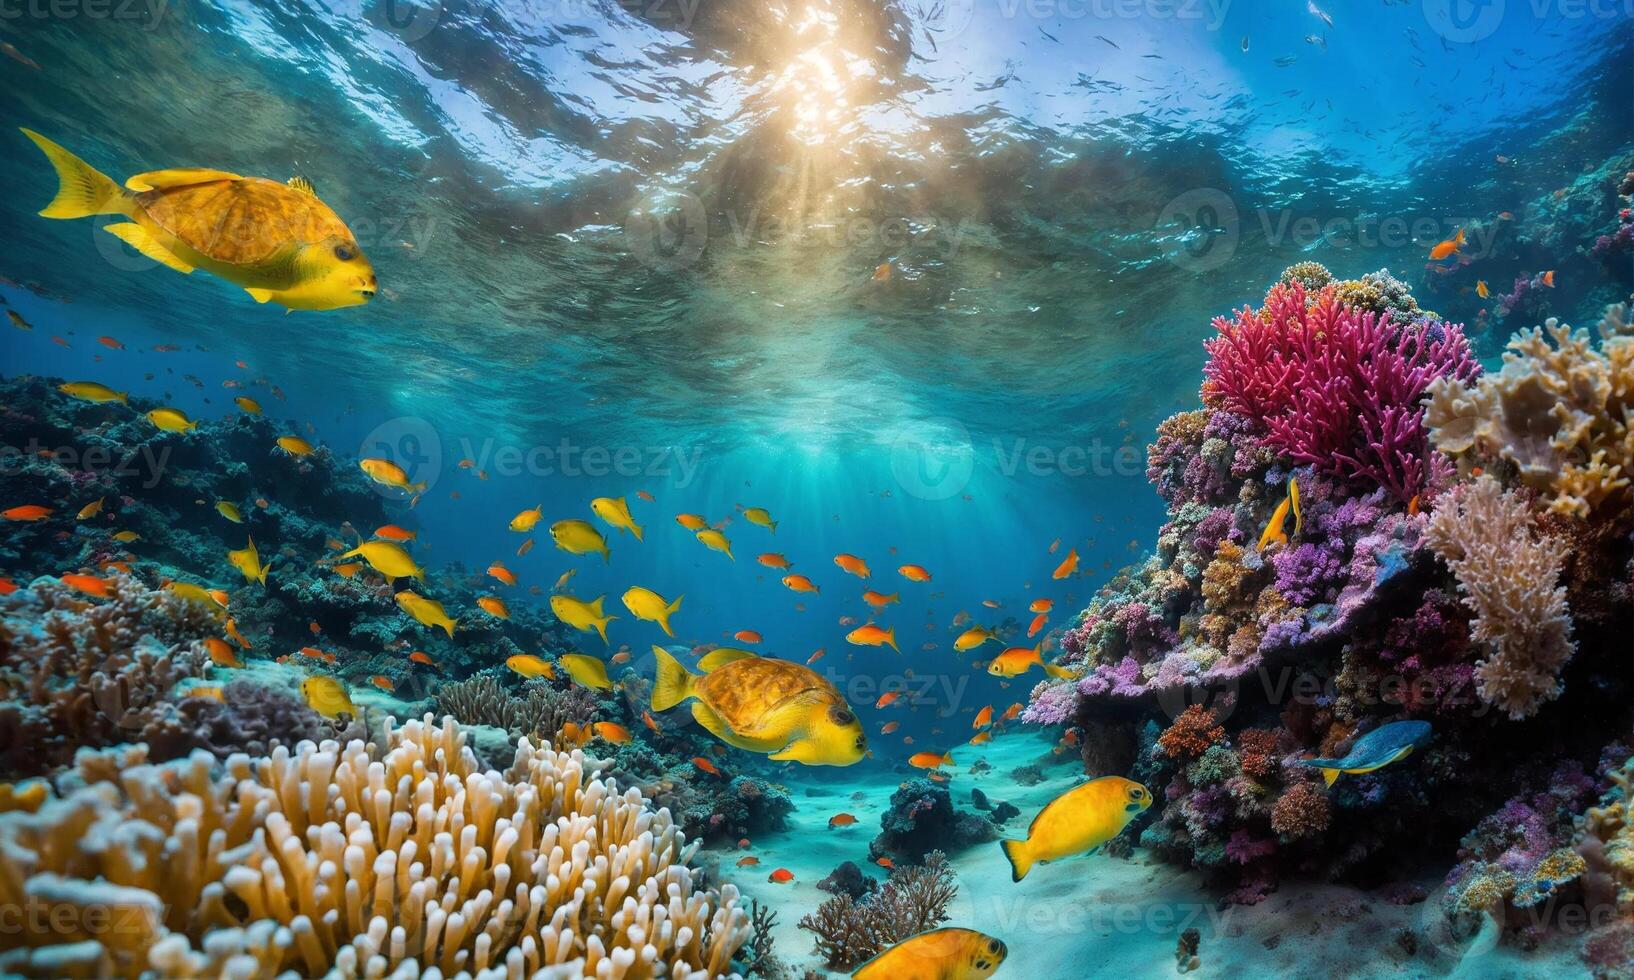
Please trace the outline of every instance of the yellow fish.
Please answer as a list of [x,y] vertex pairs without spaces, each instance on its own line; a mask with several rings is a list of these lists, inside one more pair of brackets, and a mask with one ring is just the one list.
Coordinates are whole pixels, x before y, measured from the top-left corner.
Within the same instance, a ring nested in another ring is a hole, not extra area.
[[1478,280],[1476,287],[1476,293],[1480,298],[1485,299],[1490,297],[1490,290],[1487,284],[1484,280]]
[[635,586],[627,590],[622,597],[623,604],[639,620],[657,622],[668,636],[676,636],[669,622],[669,617],[679,610],[684,596],[679,596],[671,604],[659,594],[643,587]]
[[992,976],[1007,957],[1007,947],[1000,940],[970,929],[947,927],[921,933],[885,950],[863,964],[851,976],[853,980],[983,980]]
[[157,427],[163,431],[175,433],[188,432],[197,428],[197,422],[191,420],[180,410],[172,408],[158,408],[145,413],[145,417]]
[[618,617],[604,614],[603,607],[604,595],[588,603],[564,593],[551,596],[550,607],[559,620],[581,631],[589,631],[593,629],[598,632],[605,643],[607,643],[606,628],[608,623]]
[[990,641],[999,641],[998,636],[991,630],[977,626],[972,626],[957,637],[954,642],[954,649],[959,652],[965,652],[978,647]]
[[491,615],[503,619],[509,619],[510,615],[508,608],[502,600],[493,596],[484,596],[477,599],[478,606]]
[[276,443],[279,448],[292,455],[302,457],[312,454],[314,449],[309,442],[299,436],[287,435],[277,439]]
[[769,512],[765,508],[753,507],[743,510],[743,516],[748,522],[766,528],[775,535],[778,522],[773,520]]
[[675,519],[677,523],[688,530],[696,532],[708,528],[708,522],[702,515],[684,513],[676,515]]
[[557,661],[573,680],[584,687],[600,690],[611,690],[613,685],[608,677],[605,664],[601,660],[587,655],[574,653],[561,655]]
[[123,188],[62,147],[32,130],[22,129],[54,166],[60,184],[55,197],[39,214],[57,220],[116,214],[130,220],[106,226],[106,230],[149,258],[186,275],[198,267],[245,289],[257,303],[274,302],[291,309],[326,310],[363,304],[374,297],[378,288],[374,270],[345,223],[317,196],[310,182],[298,176],[285,183],[205,168],[182,168],[153,171],[128,178]]
[[667,651],[655,645],[652,651],[657,660],[657,674],[652,693],[652,710],[663,711],[695,698],[691,713],[696,721],[726,744],[768,756],[775,761],[794,761],[809,765],[847,766],[861,760],[868,747],[860,721],[837,689],[828,681],[805,666],[786,661],[749,655],[722,662],[700,676],[690,673]]
[[556,547],[571,554],[580,555],[599,553],[603,555],[605,561],[610,561],[610,553],[604,536],[586,521],[573,519],[556,522],[550,526],[549,530]]
[[344,713],[356,716],[358,712],[351,700],[344,684],[335,678],[325,675],[314,675],[303,681],[301,685],[302,694],[311,708],[327,718],[334,718]]
[[336,557],[341,561],[354,557],[361,557],[376,571],[392,579],[406,577],[424,580],[425,572],[401,545],[391,541],[377,539],[361,543],[355,548]]
[[57,390],[72,397],[95,403],[103,403],[115,401],[128,404],[127,392],[119,392],[101,384],[93,382],[69,382],[57,385]]
[[551,663],[535,655],[520,654],[509,657],[505,662],[507,667],[522,677],[531,679],[542,676],[552,680],[556,680],[556,673]]
[[424,482],[411,483],[407,474],[400,466],[388,460],[380,458],[364,458],[359,461],[359,468],[374,481],[382,485],[402,490],[412,495],[423,493],[428,485]]
[[201,604],[212,608],[216,605],[215,600],[210,591],[196,584],[174,581],[170,581],[163,584],[163,589],[184,600]]
[[510,522],[508,526],[511,531],[522,533],[530,532],[542,518],[542,504],[532,509],[520,511]]
[[643,528],[635,523],[629,510],[626,498],[597,497],[592,500],[590,506],[592,511],[609,525],[632,533],[638,542],[643,540]]
[[86,520],[94,517],[101,512],[104,505],[105,498],[100,498],[85,505],[80,510],[76,516],[76,520]]
[[884,629],[872,623],[868,623],[858,627],[847,634],[846,640],[855,645],[862,645],[875,646],[888,645],[900,655],[900,649],[897,645],[894,633],[894,628]]
[[233,399],[235,404],[243,411],[252,415],[259,415],[263,412],[261,405],[255,400],[246,396],[238,396]]
[[266,579],[270,566],[262,564],[252,536],[244,549],[229,551],[227,556],[230,563],[241,572],[247,582],[253,581],[265,585]]
[[218,501],[214,508],[225,518],[234,523],[240,524],[244,523],[242,515],[236,505],[226,501]]
[[207,637],[204,641],[205,646],[212,663],[218,666],[229,668],[240,668],[244,666],[230,646],[224,641],[215,637]]
[[394,597],[399,607],[415,620],[425,626],[442,628],[450,639],[454,634],[457,624],[448,614],[441,603],[408,590],[396,592]]
[[1012,647],[1002,652],[988,665],[988,674],[1001,677],[1012,677],[1024,674],[1034,665],[1040,666],[1047,675],[1058,678],[1072,678],[1076,676],[1072,671],[1054,664],[1044,662],[1042,658],[1042,643],[1032,648]]
[[721,531],[709,527],[696,533],[697,540],[712,550],[726,554],[729,559],[735,560],[731,551],[731,543]]
[[122,530],[113,534],[113,538],[117,541],[128,544],[139,540],[140,536],[138,533],[130,530]]
[[1274,542],[1287,546],[1289,538],[1285,531],[1285,527],[1288,516],[1292,513],[1295,521],[1294,534],[1298,535],[1302,528],[1302,515],[1297,480],[1290,477],[1287,495],[1274,511],[1257,545],[1257,550],[1263,551]]
[[1002,848],[1012,867],[1013,882],[1021,881],[1035,863],[1054,860],[1092,850],[1117,836],[1132,819],[1152,805],[1152,793],[1141,784],[1119,776],[1104,776],[1070,789],[1045,806],[1030,824],[1025,840],[1001,840]]

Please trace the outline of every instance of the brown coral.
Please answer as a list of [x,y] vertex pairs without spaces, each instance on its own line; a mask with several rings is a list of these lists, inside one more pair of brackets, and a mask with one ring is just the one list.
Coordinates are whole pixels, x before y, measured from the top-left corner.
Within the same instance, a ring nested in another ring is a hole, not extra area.
[[901,941],[928,930],[947,920],[947,908],[958,891],[954,874],[940,850],[927,853],[923,866],[906,866],[893,870],[883,887],[858,901],[843,891],[822,903],[816,911],[801,918],[798,926],[816,934],[815,948],[831,968],[848,970]]
[[1176,718],[1173,724],[1159,736],[1159,745],[1170,758],[1189,760],[1198,757],[1211,746],[1220,742],[1224,737],[1224,727],[1218,724],[1212,712],[1199,705],[1190,705]]
[[594,697],[583,688],[576,686],[563,691],[554,690],[546,681],[536,679],[523,687],[520,696],[510,693],[502,684],[498,672],[483,672],[462,681],[445,682],[436,689],[436,703],[438,716],[450,716],[467,725],[488,725],[502,729],[514,735],[553,736],[569,721],[583,728],[595,718],[598,708]]
[[1294,840],[1319,835],[1327,830],[1330,819],[1330,808],[1327,799],[1313,783],[1297,783],[1280,796],[1272,807],[1271,820],[1272,828],[1286,840]]
[[1558,584],[1565,555],[1562,541],[1535,533],[1532,512],[1526,501],[1505,490],[1488,474],[1443,496],[1428,523],[1425,539],[1456,575],[1465,605],[1475,613],[1470,636],[1487,647],[1489,656],[1477,666],[1478,695],[1516,720],[1534,714],[1541,704],[1556,697],[1561,691],[1560,671],[1575,651],[1563,587]]

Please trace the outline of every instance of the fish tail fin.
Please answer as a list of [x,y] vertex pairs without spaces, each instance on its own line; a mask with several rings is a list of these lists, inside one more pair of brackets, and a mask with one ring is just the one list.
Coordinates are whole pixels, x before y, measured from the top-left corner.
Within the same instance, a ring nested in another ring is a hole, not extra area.
[[886,630],[884,635],[886,641],[891,648],[899,654],[902,653],[896,641],[894,627],[889,628],[891,629]]
[[652,651],[656,659],[656,675],[652,695],[652,709],[656,711],[667,710],[695,695],[696,675],[691,674],[671,653],[654,644]]
[[1034,862],[1026,847],[1027,841],[1023,840],[1005,839],[1000,842],[1005,856],[1011,865],[1013,882],[1020,882],[1029,872]]
[[52,201],[38,213],[44,217],[56,219],[71,219],[103,214],[131,215],[133,211],[131,194],[71,152],[33,130],[22,128],[22,132],[42,151],[55,170],[60,185]]
[[600,551],[603,556],[605,564],[610,564],[610,549],[604,542],[600,550]]
[[128,405],[128,392],[115,392],[117,400],[123,404]]
[[769,521],[769,529],[771,533],[775,535],[777,527],[779,522],[775,521]]
[[631,521],[630,526],[631,531],[639,543],[644,540],[643,535],[643,530],[642,526]]
[[610,642],[605,631],[609,623],[619,617],[610,615],[597,620],[593,621],[593,625],[604,642],[604,645],[610,646]]
[[1325,786],[1332,786],[1340,774],[1340,770],[1333,768],[1321,768]]
[[441,624],[445,630],[447,636],[451,639],[453,638],[457,624],[453,620],[449,620]]
[[408,489],[411,495],[417,499],[419,495],[424,493],[429,485],[426,481],[423,481],[409,484]]

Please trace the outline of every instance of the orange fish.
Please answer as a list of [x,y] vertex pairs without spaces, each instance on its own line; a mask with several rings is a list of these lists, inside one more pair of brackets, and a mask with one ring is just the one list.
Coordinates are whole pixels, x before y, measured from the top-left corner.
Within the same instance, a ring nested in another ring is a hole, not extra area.
[[1408,503],[1407,512],[1409,516],[1417,516],[1420,511],[1420,495],[1415,494]]
[[1476,292],[1479,297],[1485,299],[1490,297],[1490,290],[1487,283],[1483,280],[1478,280],[1475,289]]
[[798,574],[791,574],[783,577],[781,581],[784,586],[793,591],[800,592],[820,593],[820,589],[806,576]]
[[643,709],[642,716],[643,723],[654,733],[662,733],[661,728],[649,711]]
[[1046,625],[1048,617],[1048,613],[1040,613],[1031,621],[1027,634],[1027,638],[1032,638]]
[[110,595],[110,583],[106,580],[88,575],[74,574],[59,575],[59,580],[80,592],[97,597],[105,598]]
[[298,652],[303,655],[315,659],[324,659],[325,655],[322,650],[312,647],[303,647]]
[[842,812],[831,817],[828,822],[828,827],[832,829],[854,825],[858,823],[857,818],[851,814]]
[[1018,702],[1012,704],[1003,715],[1001,721],[1010,721],[1017,717],[1024,709],[1023,705]]
[[882,856],[874,861],[879,866],[887,869],[888,870],[895,870],[895,865],[891,858]]
[[51,515],[54,511],[50,508],[39,505],[20,505],[0,512],[0,517],[7,521],[24,522],[30,522],[43,519]]
[[910,757],[908,761],[914,767],[926,769],[936,769],[942,766],[949,766],[954,765],[954,761],[950,753],[920,752]]
[[676,515],[675,520],[682,527],[695,532],[708,528],[708,521],[701,515],[686,513]]
[[436,668],[437,664],[429,655],[422,651],[413,651],[408,658],[412,662],[417,663]]
[[1541,274],[1540,280],[1543,285],[1550,288],[1555,288],[1555,270],[1548,270]]
[[1055,554],[1058,550],[1061,543],[1061,539],[1056,537],[1052,542],[1048,549],[1048,554]]
[[332,570],[339,574],[344,578],[351,578],[357,574],[364,567],[362,563],[355,562],[332,565]]
[[992,738],[992,733],[988,730],[984,730],[975,735],[969,740],[968,744],[975,745],[981,745],[990,742]]
[[392,681],[387,677],[383,675],[375,675],[370,678],[371,683],[378,688],[386,692],[390,693],[394,692],[395,687]]
[[847,641],[855,645],[862,645],[875,646],[888,645],[900,655],[901,651],[896,642],[894,628],[886,629],[870,623],[858,627],[846,635]]
[[751,855],[740,858],[736,863],[736,867],[748,867],[755,866],[760,864],[760,858]]
[[825,649],[820,648],[812,654],[805,663],[808,666],[814,663],[825,655]]
[[623,649],[613,654],[610,659],[610,663],[616,665],[626,663],[631,660],[631,652],[627,649]]
[[890,280],[892,272],[892,264],[889,262],[884,262],[876,266],[872,274],[872,280],[876,282],[884,282]]
[[898,700],[901,696],[901,691],[888,691],[881,695],[875,704],[875,709],[883,709]]
[[517,578],[515,574],[508,569],[501,563],[496,561],[489,566],[487,570],[487,574],[509,586],[514,586],[517,582]]
[[1032,601],[1029,607],[1029,611],[1036,613],[1049,613],[1053,608],[1053,600],[1048,598],[1040,598]]
[[524,556],[530,552],[534,544],[534,539],[530,537],[524,540],[517,550],[516,555],[519,557]]
[[478,597],[477,605],[491,615],[503,619],[508,619],[510,614],[504,602],[497,597],[489,596]]
[[1465,241],[1464,231],[1460,228],[1453,238],[1445,240],[1437,244],[1430,250],[1429,259],[1439,261],[1457,253]]
[[864,560],[853,555],[843,553],[835,556],[833,560],[836,565],[848,573],[863,579],[868,579],[872,573]]
[[868,590],[863,593],[862,598],[867,604],[876,609],[883,609],[886,605],[900,602],[900,593],[884,594],[872,590]]
[[900,727],[900,723],[897,721],[890,721],[881,727],[881,735],[887,735],[893,733]]
[[702,771],[718,777],[722,775],[719,769],[712,763],[708,760],[700,756],[701,757],[694,757],[690,760],[698,769]]
[[643,490],[638,490],[637,493],[638,498],[648,502],[654,502],[655,500],[654,496],[647,491]]
[[1052,573],[1052,578],[1058,580],[1066,578],[1076,573],[1078,569],[1079,558],[1075,548],[1070,548],[1067,556],[1056,568]]
[[627,728],[614,722],[606,721],[595,722],[592,727],[598,736],[613,744],[627,744],[631,739],[631,734]]
[[414,540],[417,536],[417,532],[406,530],[394,524],[386,524],[374,530],[374,537],[395,541],[407,541]]
[[758,644],[762,642],[763,638],[761,634],[752,630],[740,630],[733,634],[733,638],[740,642],[748,644]]
[[110,349],[117,350],[125,350],[125,345],[114,338],[110,336],[99,336],[98,343]]
[[0,577],[0,596],[6,596],[18,591],[19,587],[10,577]]
[[980,710],[973,720],[971,728],[981,728],[991,723],[994,709],[992,705],[987,705]]
[[920,565],[910,564],[904,564],[897,569],[901,575],[911,581],[923,583],[932,581],[932,574]]
[[223,640],[213,637],[207,637],[204,641],[209,657],[213,664],[223,667],[232,668],[242,668],[243,664],[238,658],[232,648]]
[[314,635],[321,635],[322,631],[322,627],[315,621],[309,622],[309,631]]
[[792,872],[785,868],[778,868],[771,873],[768,878],[768,882],[779,883],[786,883],[794,880],[795,876]]
[[765,567],[781,570],[787,570],[792,567],[791,563],[783,556],[777,553],[765,553],[757,556],[757,561]]
[[237,627],[235,619],[227,618],[225,625],[225,630],[228,636],[241,647],[245,649],[250,649],[254,646],[242,636]]

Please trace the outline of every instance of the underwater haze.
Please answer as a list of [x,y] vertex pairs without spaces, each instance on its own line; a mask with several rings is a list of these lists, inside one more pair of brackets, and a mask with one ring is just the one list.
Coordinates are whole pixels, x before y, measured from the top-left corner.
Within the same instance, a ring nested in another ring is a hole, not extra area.
[[1125,976],[1634,976],[1634,657],[1634,327],[1634,6],[1611,0],[339,0],[335,2],[0,1],[5,160],[0,355],[0,976],[1042,977]]

